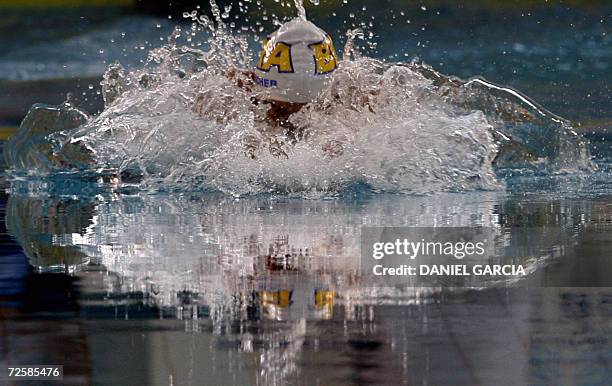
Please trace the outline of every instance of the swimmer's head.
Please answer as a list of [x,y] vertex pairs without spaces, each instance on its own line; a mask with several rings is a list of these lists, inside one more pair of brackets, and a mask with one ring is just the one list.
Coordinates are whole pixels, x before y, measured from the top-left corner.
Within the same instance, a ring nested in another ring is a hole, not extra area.
[[295,19],[284,24],[275,32],[263,41],[262,48],[258,59],[256,73],[256,81],[265,99],[282,102],[299,103],[308,103],[315,99],[328,82],[331,74],[338,66],[338,59],[330,36],[311,22],[301,19]]

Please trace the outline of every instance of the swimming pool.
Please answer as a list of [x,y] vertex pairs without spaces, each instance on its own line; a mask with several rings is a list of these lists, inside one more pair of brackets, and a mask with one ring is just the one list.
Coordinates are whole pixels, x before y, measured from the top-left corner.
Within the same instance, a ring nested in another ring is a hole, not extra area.
[[[490,7],[434,3],[403,10],[395,2],[381,8],[350,3],[331,14],[309,7],[309,17],[343,41],[344,30],[374,14],[375,45],[366,46],[366,55],[391,61],[418,56],[441,73],[467,78],[478,75],[521,91],[557,116],[569,119],[578,133],[587,137],[592,167],[574,169],[484,170],[477,181],[464,174],[427,180],[426,189],[413,189],[414,181],[398,192],[360,177],[392,174],[369,169],[356,179],[354,174],[335,173],[343,183],[329,186],[315,178],[334,170],[335,164],[298,169],[288,161],[271,159],[264,171],[274,178],[244,178],[241,161],[227,157],[222,165],[232,178],[214,176],[219,184],[201,189],[174,179],[142,186],[138,183],[117,184],[105,175],[57,170],[51,175],[11,174],[0,202],[3,209],[0,286],[1,364],[64,364],[65,383],[124,384],[432,384],[608,384],[612,359],[609,258],[612,235],[610,108],[610,6]],[[518,282],[478,283],[470,288],[403,286],[384,288],[373,286],[361,273],[360,239],[362,227],[488,227],[524,256],[530,274]],[[41,44],[34,36],[25,51],[13,43],[2,43],[9,53],[0,59],[0,76],[11,81],[55,77],[101,76],[105,61],[121,60],[125,47],[130,67],[138,68],[142,53],[136,40],[124,46],[108,44],[127,31],[157,47],[171,30],[168,20],[153,16],[128,17],[120,13],[109,16],[113,21],[71,37],[52,37],[44,54],[37,54]],[[427,129],[458,127],[466,132],[482,123],[481,117],[462,113],[459,118],[439,108],[414,114],[438,113]],[[83,66],[54,52],[61,49],[86,53]],[[310,175],[281,180],[278,165]],[[135,115],[121,124],[142,125],[143,115]],[[236,187],[235,180],[258,190],[250,194]],[[161,171],[160,163],[144,168],[151,175]],[[470,154],[439,158],[457,163]],[[303,188],[311,184],[324,187],[323,192]],[[84,97],[96,99],[96,86]],[[125,119],[124,109],[110,118]],[[190,120],[181,132],[189,139],[189,129]]]

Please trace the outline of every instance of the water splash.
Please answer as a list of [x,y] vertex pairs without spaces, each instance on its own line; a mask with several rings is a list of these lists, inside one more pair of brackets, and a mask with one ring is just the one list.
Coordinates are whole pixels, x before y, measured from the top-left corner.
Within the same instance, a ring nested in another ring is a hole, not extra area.
[[361,57],[361,55],[355,43],[355,38],[363,38],[364,34],[363,30],[359,28],[348,30],[346,33],[347,40],[344,47],[343,54],[343,58],[345,61],[349,61],[357,59]]
[[[298,12],[298,18],[302,19],[303,20],[307,20],[306,11],[305,9],[303,0],[294,0],[294,3],[295,7]],[[313,5],[318,6],[320,2],[319,0],[309,0]]]
[[298,12],[298,17],[303,20],[307,20],[305,8],[303,2],[303,0],[294,0],[294,3],[296,8]]
[[[505,183],[498,176],[504,173],[557,173],[561,171],[590,169],[591,165],[585,140],[576,133],[568,122],[551,114],[518,92],[492,84],[482,79],[463,80],[443,75],[422,63],[388,63],[361,55],[354,41],[363,33],[359,30],[349,31],[342,61],[331,83],[315,101],[290,117],[290,123],[302,139],[296,143],[286,132],[266,123],[266,106],[251,102],[258,93],[249,86],[248,70],[253,57],[245,36],[234,33],[224,19],[224,12],[211,0],[212,19],[194,12],[183,15],[208,33],[207,50],[178,43],[186,34],[178,27],[170,37],[167,45],[151,51],[145,68],[127,71],[118,63],[109,67],[101,84],[106,108],[100,115],[90,118],[70,104],[50,109],[57,112],[45,135],[30,136],[41,114],[48,114],[42,106],[34,107],[21,127],[20,142],[9,142],[8,162],[14,169],[48,171],[72,168],[110,171],[125,182],[137,182],[141,188],[197,189],[214,190],[233,195],[272,193],[306,196],[337,195],[356,184],[379,192],[425,193],[500,188]],[[61,123],[75,115],[83,118],[76,124]],[[306,17],[302,2],[296,1],[300,17]]]

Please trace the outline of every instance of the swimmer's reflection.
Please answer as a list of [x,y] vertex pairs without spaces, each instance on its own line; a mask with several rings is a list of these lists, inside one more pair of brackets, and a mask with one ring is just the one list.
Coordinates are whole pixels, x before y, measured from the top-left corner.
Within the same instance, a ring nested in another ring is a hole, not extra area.
[[30,264],[36,269],[42,272],[73,272],[88,262],[89,256],[76,245],[61,242],[63,238],[73,235],[83,235],[93,219],[95,206],[89,202],[72,198],[36,199],[21,195],[13,195],[8,198],[6,219],[8,232],[17,240],[30,260]]
[[[69,272],[107,271],[105,282],[107,287],[96,290],[128,293],[137,289],[143,293],[139,298],[163,306],[166,299],[183,309],[190,303],[211,304],[206,297],[212,290],[206,286],[206,280],[220,280],[228,297],[243,300],[248,310],[244,316],[251,320],[255,317],[280,320],[305,318],[326,319],[331,318],[337,292],[334,274],[341,276],[350,271],[355,272],[357,267],[350,267],[352,252],[347,253],[342,236],[324,236],[313,239],[320,244],[311,246],[288,233],[272,235],[267,243],[257,233],[244,237],[239,235],[214,242],[204,242],[208,255],[200,256],[201,250],[180,238],[172,220],[167,222],[160,217],[152,221],[147,212],[135,213],[142,217],[127,225],[125,221],[133,210],[83,199],[40,197],[14,195],[9,198],[7,216],[9,231],[23,247],[31,265],[40,272]],[[182,288],[173,275],[178,270],[180,274],[197,267],[198,274],[190,278],[189,284]],[[148,259],[156,259],[163,254],[164,258],[157,270],[148,276]],[[126,289],[125,283],[134,280],[141,281],[143,285]],[[183,251],[170,256],[170,249]],[[176,288],[174,294],[167,293],[168,288]],[[240,265],[246,261],[250,262],[249,267]],[[211,234],[201,236],[210,241]],[[191,221],[200,217],[195,214]]]
[[[124,294],[156,310],[145,316],[149,319],[179,317],[188,331],[206,332],[212,323],[213,336],[232,336],[239,351],[258,356],[258,384],[281,383],[296,374],[305,360],[316,361],[318,353],[313,347],[341,344],[358,383],[372,379],[377,366],[394,366],[390,340],[403,352],[412,352],[417,362],[421,347],[414,343],[422,336],[438,341],[435,329],[439,308],[425,302],[415,308],[370,306],[398,296],[393,292],[369,293],[369,300],[362,296],[365,286],[356,264],[356,233],[347,227],[355,213],[337,204],[304,203],[278,211],[263,212],[255,210],[269,205],[247,200],[229,205],[164,197],[116,197],[94,201],[14,196],[7,208],[11,230],[20,243],[24,243],[33,264],[42,268],[58,266],[56,256],[46,257],[46,251],[58,246],[64,262],[77,261],[69,271],[79,276],[103,278],[94,286],[92,280],[83,281],[82,286],[89,297],[93,291],[104,294],[104,308],[95,316],[102,318],[122,307],[127,310],[122,316],[128,319],[138,316],[134,309],[112,303]],[[578,237],[585,222],[592,222],[584,205],[577,208],[562,202],[522,205],[496,201],[480,211],[480,219],[493,212],[496,223],[510,224],[512,229],[536,225],[544,229],[554,227],[566,229],[568,236]],[[452,224],[465,225],[455,218],[448,217],[448,207],[458,207],[457,202],[442,202],[436,207],[427,209]],[[387,205],[371,206],[366,213],[371,221],[387,216],[390,209],[401,207],[390,201]],[[555,234],[536,229],[533,240],[554,247],[560,243]],[[405,365],[418,381],[433,375],[408,361]],[[581,312],[589,312],[588,301],[570,299],[568,303]],[[426,349],[435,357],[451,351],[444,345]],[[336,330],[327,336],[326,331],[337,324],[348,327],[348,333]],[[486,331],[499,331],[499,321],[493,320]],[[506,318],[505,307],[488,305]],[[411,320],[401,313],[407,309],[415,312]],[[477,334],[483,324],[477,324],[471,334]],[[516,233],[512,233],[508,242],[516,242]],[[425,322],[419,318],[426,313],[430,321]],[[406,326],[392,324],[405,319]],[[418,332],[414,327],[423,327],[426,332]],[[441,317],[446,324],[455,320]],[[457,322],[463,328],[472,324]],[[345,227],[343,232],[336,231],[340,225]],[[81,310],[87,312],[87,301]],[[410,215],[419,218],[419,211]]]
[[[373,290],[361,272],[359,245],[359,229],[362,215],[373,223],[379,223],[393,210],[402,207],[405,212],[402,216],[413,218],[422,226],[439,221],[449,225],[466,226],[465,219],[483,222],[497,232],[506,244],[526,251],[522,261],[543,264],[543,259],[529,260],[530,249],[539,248],[553,258],[569,251],[588,218],[580,214],[590,212],[582,206],[575,208],[562,202],[518,205],[511,200],[493,200],[477,208],[479,215],[448,217],[449,208],[474,205],[471,201],[456,203],[456,196],[437,200],[411,198],[416,203],[411,207],[401,198],[375,202],[362,208],[333,202],[289,202],[280,210],[260,210],[272,206],[267,200],[245,199],[238,202],[218,198],[205,201],[165,196],[99,196],[81,199],[16,195],[10,197],[6,208],[9,231],[23,247],[33,266],[40,271],[84,272],[90,277],[102,277],[95,272],[104,272],[104,280],[90,280],[99,286],[91,291],[111,292],[118,299],[134,294],[130,299],[154,308],[161,307],[176,317],[191,305],[219,310],[229,319],[250,320],[257,318],[288,320],[333,318],[338,307],[346,308],[345,317],[353,313],[347,309],[356,303],[395,298],[405,301],[434,292],[432,288],[403,292],[395,288],[385,291]],[[522,233],[522,227],[538,227]]]
[[[262,309],[264,317],[279,320],[287,319],[287,314],[291,307],[294,301],[294,290],[279,290],[277,291],[261,291],[257,293],[257,298]],[[333,308],[335,300],[335,292],[328,290],[314,290],[311,299],[311,307],[312,313],[308,316],[312,316],[315,319],[331,319],[333,315]]]

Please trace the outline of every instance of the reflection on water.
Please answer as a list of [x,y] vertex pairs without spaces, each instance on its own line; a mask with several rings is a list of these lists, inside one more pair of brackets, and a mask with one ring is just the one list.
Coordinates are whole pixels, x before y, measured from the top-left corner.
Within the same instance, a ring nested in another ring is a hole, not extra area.
[[[304,200],[257,198],[238,200],[222,197],[102,194],[87,196],[22,194],[16,191],[7,199],[6,218],[8,230],[23,248],[36,273],[31,282],[33,296],[24,298],[29,311],[17,308],[1,317],[12,338],[2,344],[10,351],[18,350],[20,339],[53,340],[49,334],[24,330],[15,320],[36,316],[29,324],[44,331],[64,331],[71,337],[60,344],[69,352],[59,362],[84,362],[76,373],[100,382],[183,384],[209,378],[215,384],[299,384],[338,384],[387,383],[383,373],[403,384],[430,384],[547,383],[562,375],[578,381],[597,384],[611,376],[612,348],[609,339],[612,294],[606,289],[545,288],[541,285],[581,286],[610,285],[606,244],[611,241],[612,210],[603,200],[523,199],[499,192],[436,195],[427,197],[383,196],[353,200]],[[478,283],[484,290],[421,288],[410,285],[382,288],[372,286],[360,272],[359,238],[361,226],[487,226],[512,248],[523,251],[520,262],[533,268],[519,288],[508,283]],[[52,306],[46,308],[30,299],[41,297],[43,282]],[[73,306],[56,307],[68,298]],[[63,282],[43,281],[52,276]],[[518,232],[529,226],[530,234]],[[33,354],[20,354],[24,361]]]
[[[181,317],[185,303],[209,307],[217,314],[240,319],[253,302],[261,306],[263,316],[279,320],[308,318],[330,314],[332,310],[321,311],[332,306],[336,298],[344,303],[368,300],[379,304],[381,297],[391,302],[413,300],[434,290],[413,289],[426,283],[406,282],[404,286],[376,290],[361,273],[359,243],[362,226],[434,226],[439,227],[478,226],[491,228],[495,237],[508,247],[516,251],[513,263],[523,263],[529,273],[572,250],[590,217],[582,215],[590,212],[591,203],[539,205],[535,203],[516,203],[497,193],[471,195],[437,195],[436,199],[394,196],[358,201],[273,200],[264,198],[236,200],[225,197],[200,199],[181,196],[144,195],[126,196],[110,194],[76,199],[72,197],[48,198],[14,195],[8,199],[7,218],[9,230],[23,245],[32,265],[40,272],[58,271],[73,272],[103,271],[107,273],[106,288],[115,293],[142,293],[152,304],[172,308]],[[491,250],[481,264],[496,259]],[[487,282],[475,282],[472,286],[485,286]],[[528,227],[529,233],[522,232],[522,227]]]

